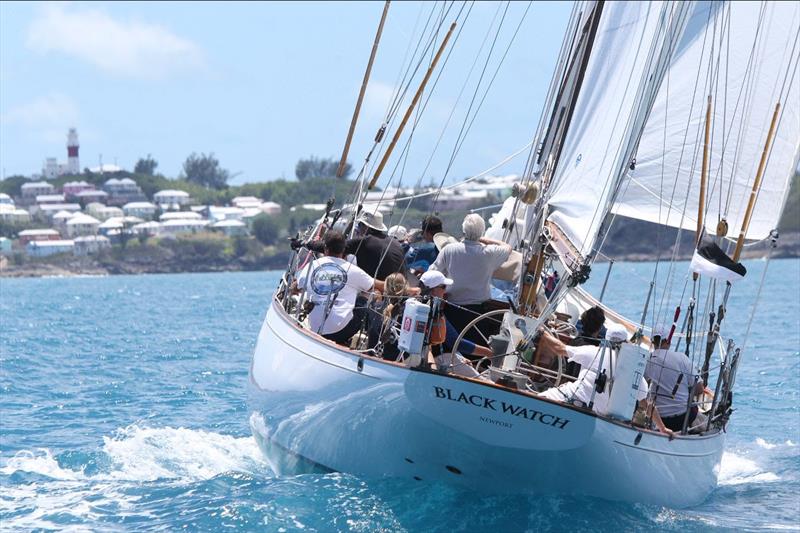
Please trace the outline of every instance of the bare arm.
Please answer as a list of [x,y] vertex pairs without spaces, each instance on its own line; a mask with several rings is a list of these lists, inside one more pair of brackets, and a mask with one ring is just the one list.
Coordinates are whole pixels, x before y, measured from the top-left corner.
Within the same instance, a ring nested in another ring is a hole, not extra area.
[[665,426],[662,420],[655,404],[646,400],[639,400],[639,404],[640,408],[644,409],[647,417],[652,419],[660,433],[668,435],[671,441],[674,437],[674,432]]

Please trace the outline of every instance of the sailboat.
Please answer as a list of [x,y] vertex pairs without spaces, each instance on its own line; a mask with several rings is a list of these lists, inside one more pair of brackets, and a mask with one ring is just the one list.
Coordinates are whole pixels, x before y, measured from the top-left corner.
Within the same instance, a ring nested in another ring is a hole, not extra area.
[[[368,478],[385,476],[456,484],[483,492],[569,494],[682,508],[702,502],[716,487],[728,422],[733,412],[736,375],[749,331],[725,331],[728,297],[743,274],[739,261],[743,247],[760,242],[777,243],[777,226],[800,153],[800,101],[798,73],[800,5],[793,2],[586,2],[574,5],[541,117],[520,182],[492,219],[486,234],[512,245],[516,258],[510,301],[474,321],[496,319],[505,341],[475,378],[429,365],[424,356],[385,360],[362,348],[357,335],[350,346],[337,345],[312,331],[304,319],[302,297],[290,290],[298,270],[312,255],[306,247],[296,251],[275,292],[259,334],[250,369],[249,402],[253,434],[277,473],[340,471]],[[626,318],[583,289],[612,226],[624,217],[682,230],[669,236],[693,241],[696,253],[689,271],[671,255],[678,243],[662,243],[661,278],[654,273],[639,317]],[[668,324],[674,347],[689,359],[706,386],[702,394],[689,396],[703,418],[671,436],[657,430],[632,399],[658,323]],[[605,411],[567,398],[558,401],[541,394],[543,388],[576,381],[560,364],[548,365],[531,355],[544,329],[565,339],[573,335],[582,312],[596,305],[605,310],[606,326],[626,335],[601,340],[592,386],[612,397]],[[402,133],[404,121],[394,127],[394,136],[379,165],[364,164],[348,211],[331,209],[300,238],[307,242],[370,206],[364,199]],[[456,24],[446,34],[433,32],[426,57],[428,70],[404,118],[408,119]],[[393,126],[387,120],[374,144],[380,147]],[[452,350],[457,351],[471,324],[460,335]],[[430,331],[422,329],[424,351]],[[545,290],[544,277],[556,280]]]

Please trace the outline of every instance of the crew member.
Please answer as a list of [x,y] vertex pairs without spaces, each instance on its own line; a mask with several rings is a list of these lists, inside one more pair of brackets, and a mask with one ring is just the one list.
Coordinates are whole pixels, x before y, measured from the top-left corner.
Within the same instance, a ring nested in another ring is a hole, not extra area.
[[[690,394],[694,397],[703,393],[704,383],[694,371],[688,357],[684,354],[670,350],[670,342],[667,329],[662,325],[654,327],[652,340],[653,350],[648,361],[645,371],[645,376],[650,383],[649,396],[653,399],[665,425],[675,431],[682,431]],[[689,415],[687,427],[691,427],[698,413],[697,405],[692,405],[689,409]]]
[[339,344],[348,345],[351,338],[361,327],[364,315],[362,307],[356,308],[355,301],[360,292],[375,289],[384,290],[384,282],[375,280],[360,268],[342,258],[345,248],[345,238],[339,231],[329,230],[324,237],[324,256],[309,263],[296,276],[296,288],[306,290],[307,300],[314,306],[308,315],[310,328],[324,337]]

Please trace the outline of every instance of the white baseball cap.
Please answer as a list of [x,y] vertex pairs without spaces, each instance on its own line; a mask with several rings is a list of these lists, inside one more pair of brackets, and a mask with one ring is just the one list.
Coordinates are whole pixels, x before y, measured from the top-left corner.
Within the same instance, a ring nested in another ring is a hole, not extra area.
[[627,341],[629,335],[627,330],[623,326],[616,324],[610,324],[607,328],[606,334],[605,336],[606,340],[613,342],[623,342]]
[[443,275],[440,271],[434,270],[428,270],[420,277],[420,281],[428,288],[434,288],[443,285],[448,286],[453,284],[453,280]]

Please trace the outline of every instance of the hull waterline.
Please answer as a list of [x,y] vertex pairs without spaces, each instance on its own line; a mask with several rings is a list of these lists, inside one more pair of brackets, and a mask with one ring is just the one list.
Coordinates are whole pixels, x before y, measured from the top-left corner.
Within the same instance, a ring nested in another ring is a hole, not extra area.
[[552,402],[489,384],[407,368],[346,351],[301,329],[276,304],[270,307],[260,332],[251,367],[249,399],[253,434],[278,473],[336,470],[368,478],[388,476],[454,483],[484,492],[513,493],[577,494],[681,508],[702,502],[715,487],[724,444],[723,433],[674,439],[597,417],[587,410]]

